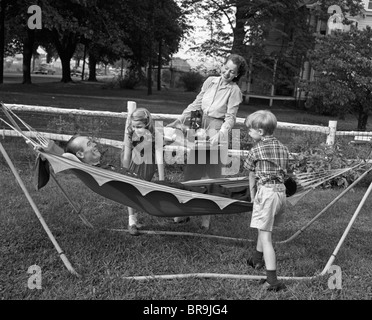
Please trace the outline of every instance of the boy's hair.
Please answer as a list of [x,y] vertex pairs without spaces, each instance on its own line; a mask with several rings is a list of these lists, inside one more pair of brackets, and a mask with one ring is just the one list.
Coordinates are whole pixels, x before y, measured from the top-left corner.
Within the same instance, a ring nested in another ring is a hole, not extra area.
[[238,82],[241,77],[245,75],[248,69],[248,66],[246,60],[241,56],[237,54],[230,54],[230,55],[226,57],[224,64],[225,64],[229,61],[232,61],[238,68],[238,75],[231,81],[235,82]]
[[131,122],[134,121],[140,121],[144,123],[146,127],[147,131],[148,129],[151,134],[154,134],[154,125],[152,117],[150,112],[145,108],[137,108],[131,115],[131,116],[128,120],[128,133],[130,138],[133,133],[133,131],[131,127]]
[[271,111],[267,110],[259,110],[247,116],[245,123],[248,129],[251,128],[258,130],[256,129],[261,129],[264,131],[264,135],[272,135],[274,132],[277,126],[277,120],[275,116]]

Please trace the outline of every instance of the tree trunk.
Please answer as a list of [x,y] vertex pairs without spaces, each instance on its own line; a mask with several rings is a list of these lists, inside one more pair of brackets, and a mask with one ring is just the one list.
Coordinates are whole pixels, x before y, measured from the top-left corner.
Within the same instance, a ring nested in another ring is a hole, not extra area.
[[366,131],[367,127],[368,116],[368,112],[365,112],[362,106],[358,115],[358,127],[357,127],[359,131]]
[[91,51],[89,51],[89,76],[88,81],[97,82],[96,75],[96,68],[97,60],[93,52]]
[[52,33],[54,42],[56,48],[62,64],[62,77],[61,82],[67,83],[72,82],[70,64],[71,59],[75,51],[78,41],[76,33],[69,32],[65,34],[60,35],[55,28]]
[[160,39],[159,43],[158,60],[157,80],[157,90],[160,91],[161,91],[161,79],[162,61],[162,40]]
[[235,12],[236,24],[234,29],[233,27],[233,43],[231,52],[234,53],[241,54],[239,55],[245,56],[245,43],[244,45],[245,32],[244,28],[246,19],[245,16],[245,10],[246,12],[245,6],[247,5],[245,0],[241,1],[237,1],[236,4],[236,14]]
[[61,61],[62,67],[62,77],[61,82],[65,83],[72,82],[70,65],[71,57],[65,54],[61,55],[59,55]]
[[4,56],[5,36],[5,9],[7,1],[3,0],[1,1],[0,14],[0,84],[4,83],[3,82],[4,64]]
[[147,94],[150,95],[152,95],[152,61],[151,57],[150,57],[148,65],[147,74],[147,84],[148,90]]
[[29,30],[31,29],[27,28],[26,35],[25,39],[24,37],[23,50],[23,84],[31,84],[31,64],[33,49],[35,37],[35,33],[34,30]]
[[81,78],[82,82],[84,80],[85,72],[85,67],[86,61],[85,63],[87,50],[88,45],[86,44],[84,44],[83,62],[82,69],[82,73]]

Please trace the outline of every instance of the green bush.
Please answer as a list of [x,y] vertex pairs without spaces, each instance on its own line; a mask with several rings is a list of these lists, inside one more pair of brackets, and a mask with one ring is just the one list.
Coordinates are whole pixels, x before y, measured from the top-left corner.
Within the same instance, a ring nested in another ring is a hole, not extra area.
[[124,77],[119,76],[118,79],[118,83],[120,88],[123,89],[133,89],[138,86],[141,82],[141,79],[139,75],[136,71],[132,70],[128,72],[127,72]]
[[49,120],[47,124],[47,130],[54,133],[61,134],[68,134],[72,135],[75,134],[79,134],[88,135],[94,137],[101,137],[103,130],[109,127],[109,123],[108,120],[102,117],[88,117],[77,115],[70,114],[66,116],[59,115],[58,117],[54,117]]
[[[291,171],[298,173],[308,173],[310,178],[311,176],[316,177],[319,175],[319,179],[324,176],[324,173],[328,173],[332,170],[339,169],[343,169],[353,167],[359,164],[365,163],[365,157],[349,157],[354,154],[352,148],[354,147],[341,142],[337,142],[332,146],[322,143],[316,146],[312,146],[305,150],[304,146],[312,144],[299,139],[293,139],[297,142],[303,143],[303,145],[296,148],[302,151],[294,154],[294,158],[291,162]],[[346,188],[365,172],[365,167],[358,166],[323,183],[322,188],[328,188],[341,187]]]
[[202,84],[204,80],[204,78],[200,73],[191,71],[192,72],[184,73],[180,78],[180,80],[183,84],[187,92],[188,91],[197,91],[200,87]]

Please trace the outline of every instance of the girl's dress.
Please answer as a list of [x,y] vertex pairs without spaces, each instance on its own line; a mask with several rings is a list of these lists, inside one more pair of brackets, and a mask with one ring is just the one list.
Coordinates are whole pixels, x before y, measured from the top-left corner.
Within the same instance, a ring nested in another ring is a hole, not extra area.
[[150,181],[153,177],[157,169],[157,166],[155,162],[155,140],[152,134],[146,134],[140,137],[139,138],[134,132],[132,136],[127,140],[130,144],[126,146],[132,148],[132,156],[128,171],[136,175],[143,180]]

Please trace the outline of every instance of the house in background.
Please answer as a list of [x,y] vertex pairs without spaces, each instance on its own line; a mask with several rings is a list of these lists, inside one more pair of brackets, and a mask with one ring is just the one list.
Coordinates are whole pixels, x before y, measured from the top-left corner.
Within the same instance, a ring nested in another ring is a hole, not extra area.
[[[266,37],[265,44],[265,49],[266,61],[268,68],[260,68],[257,70],[251,67],[248,73],[247,77],[242,79],[240,84],[247,103],[252,98],[265,99],[269,100],[269,106],[271,106],[275,100],[287,101],[298,104],[304,99],[297,87],[296,79],[305,79],[310,80],[314,79],[314,71],[311,67],[308,61],[302,61],[302,66],[297,74],[294,74],[291,68],[285,68],[285,63],[290,64],[292,61],[282,61],[275,59],[275,52],[280,52],[286,49],[289,40],[284,38],[281,34],[282,29],[284,32],[286,27],[283,23],[282,25],[269,31]],[[303,0],[297,10],[306,10],[308,13],[308,21],[305,21],[315,33],[326,35],[334,30],[339,29],[346,32],[354,28],[363,29],[367,26],[372,26],[372,1],[367,0],[363,0],[364,6],[363,12],[357,16],[344,16],[339,7],[335,5],[328,8],[327,12],[329,17],[328,20],[323,20],[315,14],[316,10],[314,10],[319,4],[315,1],[309,1]],[[277,78],[278,68],[283,72],[287,72],[287,79],[294,79],[289,83],[280,83]],[[342,22],[345,17],[353,23],[345,26]],[[254,64],[252,57],[249,62],[250,66]]]
[[[363,0],[364,4],[364,9],[362,13],[358,16],[353,16],[345,15],[345,18],[352,22],[349,26],[344,24],[339,20],[343,20],[344,16],[341,10],[338,6],[330,6],[328,9],[329,18],[328,21],[322,21],[317,17],[313,16],[311,17],[313,25],[315,26],[315,32],[325,35],[330,33],[335,30],[339,30],[347,32],[354,28],[361,30],[366,28],[366,26],[372,27],[372,1],[367,0]],[[315,73],[307,61],[306,61],[301,72],[301,79],[314,80],[314,75]]]

